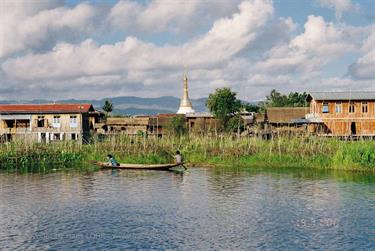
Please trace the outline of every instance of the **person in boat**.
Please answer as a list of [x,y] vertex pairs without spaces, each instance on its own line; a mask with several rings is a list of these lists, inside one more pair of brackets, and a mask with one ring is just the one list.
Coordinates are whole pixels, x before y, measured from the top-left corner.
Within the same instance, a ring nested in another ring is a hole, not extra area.
[[107,161],[110,165],[111,164],[112,167],[116,167],[120,165],[119,164],[114,157],[110,154],[108,154],[107,157]]
[[182,164],[183,163],[182,160],[182,154],[181,156],[180,151],[176,151],[176,153],[174,157],[176,164]]
[[180,151],[177,150],[175,156],[174,154],[175,163],[180,165],[181,166],[186,170],[187,169],[183,164],[183,158],[180,152]]

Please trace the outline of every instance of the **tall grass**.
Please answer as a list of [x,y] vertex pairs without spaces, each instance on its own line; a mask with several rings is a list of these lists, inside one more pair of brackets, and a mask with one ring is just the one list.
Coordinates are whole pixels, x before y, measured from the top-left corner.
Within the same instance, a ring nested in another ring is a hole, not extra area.
[[0,145],[0,168],[7,169],[12,168],[41,169],[76,166],[88,166],[89,160],[104,160],[108,153],[114,155],[118,161],[126,163],[141,163],[146,164],[171,162],[173,153],[177,150],[181,151],[189,165],[196,166],[215,166],[219,165],[226,166],[253,167],[286,167],[332,169],[357,170],[375,170],[375,141],[341,141],[334,139],[311,137],[280,137],[267,141],[256,138],[236,138],[226,135],[216,137],[202,136],[191,136],[154,138],[118,136],[111,137],[103,141],[97,141],[93,144],[83,145],[72,142],[58,142],[50,144],[27,144],[20,142],[9,143]]
[[34,143],[28,144],[21,141],[17,141],[0,145],[0,169],[18,169],[26,171],[42,170],[46,170],[54,168],[66,167],[84,161],[84,156],[83,151],[80,145],[69,142],[60,142],[57,144],[50,144],[52,145]]

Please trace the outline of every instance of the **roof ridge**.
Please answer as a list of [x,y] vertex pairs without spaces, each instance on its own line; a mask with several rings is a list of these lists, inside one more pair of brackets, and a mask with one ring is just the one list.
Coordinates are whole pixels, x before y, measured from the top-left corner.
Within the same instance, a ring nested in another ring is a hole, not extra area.
[[89,103],[40,103],[42,104],[38,103],[10,103],[2,104],[0,103],[1,106],[10,105],[20,105],[24,106],[33,105],[93,105]]
[[310,91],[312,92],[307,92],[310,93],[375,93],[375,91]]
[[63,103],[61,104],[0,104],[0,113],[30,113],[34,112],[37,113],[46,112],[55,113],[78,112],[78,113],[87,112],[93,110],[93,108],[92,104],[86,103]]

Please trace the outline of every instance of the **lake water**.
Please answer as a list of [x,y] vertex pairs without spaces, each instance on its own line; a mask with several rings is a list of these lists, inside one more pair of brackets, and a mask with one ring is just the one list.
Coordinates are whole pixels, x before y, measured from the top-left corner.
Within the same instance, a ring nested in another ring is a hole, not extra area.
[[375,175],[368,174],[287,170],[251,170],[193,168],[183,175],[175,173],[150,171],[100,171],[93,173],[61,172],[46,174],[18,174],[0,173],[0,250],[57,250],[154,249],[205,250],[209,249],[250,250],[375,250]]

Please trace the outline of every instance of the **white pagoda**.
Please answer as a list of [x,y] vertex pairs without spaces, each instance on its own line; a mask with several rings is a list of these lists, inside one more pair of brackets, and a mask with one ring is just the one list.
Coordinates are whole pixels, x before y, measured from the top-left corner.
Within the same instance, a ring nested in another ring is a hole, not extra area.
[[177,114],[181,114],[194,113],[195,111],[192,106],[191,102],[189,98],[188,91],[188,79],[186,73],[184,76],[184,85],[183,96],[181,100],[180,106],[177,112]]

